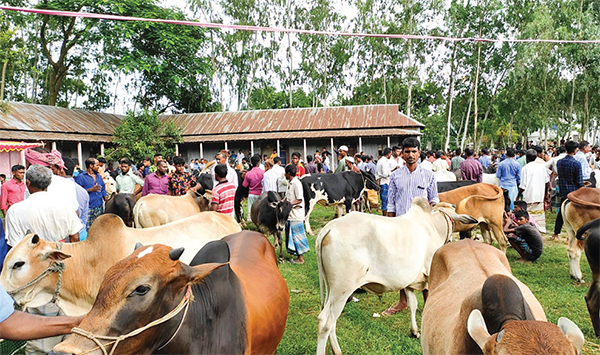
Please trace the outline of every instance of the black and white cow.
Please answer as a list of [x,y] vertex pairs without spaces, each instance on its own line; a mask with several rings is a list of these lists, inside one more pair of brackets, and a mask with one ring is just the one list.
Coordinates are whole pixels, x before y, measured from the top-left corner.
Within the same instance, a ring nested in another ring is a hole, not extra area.
[[346,213],[350,212],[352,204],[360,199],[365,189],[369,189],[379,191],[380,187],[372,173],[363,171],[359,174],[351,171],[345,171],[345,172],[333,174],[312,174],[303,176],[300,180],[303,187],[306,214],[305,219],[306,230],[309,234],[313,235],[309,220],[311,212],[316,204],[322,201],[327,205],[332,204],[336,205],[336,215],[341,217]]
[[283,243],[281,233],[284,231],[286,222],[292,209],[292,203],[286,200],[282,200],[278,193],[273,191],[268,191],[261,194],[258,199],[253,202],[251,209],[251,220],[257,227],[258,231],[266,235],[274,235],[274,239],[275,249],[279,244],[279,259],[283,260]]

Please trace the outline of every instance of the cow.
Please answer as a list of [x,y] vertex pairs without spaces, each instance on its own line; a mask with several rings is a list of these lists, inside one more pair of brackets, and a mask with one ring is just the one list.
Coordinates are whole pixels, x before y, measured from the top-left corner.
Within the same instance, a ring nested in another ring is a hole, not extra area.
[[477,183],[476,181],[470,180],[463,180],[459,181],[450,181],[442,182],[438,181],[437,184],[438,189],[438,193],[441,193],[453,190],[462,187],[473,185]]
[[[347,300],[357,288],[379,295],[384,293],[405,289],[411,314],[411,335],[418,337],[419,333],[416,321],[417,300],[413,290],[423,290],[427,281],[432,256],[436,250],[449,240],[453,229],[454,220],[464,223],[478,223],[472,217],[465,215],[457,215],[449,204],[440,203],[432,210],[426,199],[418,197],[413,200],[410,210],[404,215],[393,218],[355,212],[330,222],[321,229],[316,241],[316,251],[319,274],[319,282],[323,307],[318,317],[318,334],[317,355],[324,355],[328,337],[335,355],[341,353],[336,334],[336,324]],[[323,304],[323,287],[328,291]]]
[[245,226],[245,221],[242,204],[243,201],[248,198],[249,192],[249,187],[244,187],[243,184],[244,176],[241,171],[237,170],[236,171],[238,179],[238,186],[235,193],[234,202],[234,207],[235,217],[237,222]]
[[578,354],[584,342],[583,334],[575,324],[565,318],[559,319],[558,326],[547,322],[543,308],[528,287],[512,275],[509,263],[504,253],[488,245],[467,239],[445,245],[437,250],[433,257],[429,282],[429,295],[422,314],[422,333],[421,342],[423,354],[496,354],[500,355],[517,354]]
[[[463,187],[439,194],[440,201],[446,202],[456,206],[456,213],[461,214],[468,214],[479,220],[482,236],[487,244],[491,244],[492,240],[490,234],[493,234],[501,250],[506,251],[508,241],[503,231],[503,217],[505,209],[505,205],[504,190],[497,186],[484,183],[479,183],[474,185]],[[461,232],[470,231],[474,227],[471,225],[464,225],[457,223],[455,230]]]
[[577,231],[576,238],[579,240],[585,240],[584,244],[584,248],[588,263],[593,274],[593,279],[589,289],[585,297],[585,299],[595,333],[596,337],[600,339],[600,260],[600,219],[596,219],[585,224]]
[[360,199],[366,189],[379,191],[380,187],[372,173],[363,171],[359,174],[351,171],[345,171],[345,172],[333,174],[314,174],[306,175],[300,178],[303,189],[306,217],[305,215],[305,222],[306,230],[310,235],[314,235],[310,225],[310,215],[314,207],[318,203],[322,203],[327,205],[334,204],[336,208],[336,216],[342,216],[346,213],[350,212],[352,204]]
[[500,182],[498,177],[497,177],[495,173],[492,174],[484,173],[482,178],[482,182],[485,183],[491,184],[496,186],[500,186]]
[[561,210],[568,239],[568,255],[570,266],[570,273],[571,277],[579,282],[584,282],[580,266],[580,261],[584,246],[583,241],[579,241],[575,236],[576,232],[585,224],[600,217],[600,189],[586,187],[577,190],[568,194],[566,199],[561,206]]
[[201,187],[197,191],[189,190],[185,195],[179,196],[173,196],[153,194],[146,195],[138,200],[133,209],[134,220],[136,228],[146,228],[159,226],[191,216],[200,212],[209,211],[212,195],[210,192]]
[[[57,305],[68,315],[79,316],[89,311],[96,297],[103,276],[108,268],[131,253],[137,241],[146,244],[161,243],[176,247],[186,246],[188,251],[182,256],[182,261],[187,262],[191,261],[194,255],[193,249],[199,249],[208,242],[241,230],[239,226],[230,216],[214,212],[205,212],[163,226],[144,229],[127,228],[118,216],[110,214],[100,215],[90,229],[87,240],[81,242],[60,244],[42,240],[36,235],[30,235],[16,245],[7,255],[0,277],[0,281],[6,290],[11,293],[25,285],[49,269],[56,270],[57,265],[62,265],[64,270],[45,277],[30,287],[26,287],[13,295],[16,301],[32,307],[38,307],[47,303],[53,299],[54,293],[58,290]],[[59,286],[58,280],[59,274],[62,278]],[[24,297],[32,301],[25,302]]]
[[134,194],[126,193],[116,193],[111,196],[105,203],[105,213],[111,213],[119,216],[124,222],[126,226],[130,227],[134,227],[133,209],[136,203],[136,198]]
[[283,243],[281,233],[284,231],[287,220],[292,209],[292,205],[290,201],[282,200],[279,194],[273,191],[268,191],[261,194],[258,199],[253,202],[251,210],[251,220],[257,227],[258,231],[266,235],[273,235],[275,247],[279,246],[279,260],[283,260]]
[[[207,244],[196,256],[189,266],[177,260],[181,250],[161,245],[146,246],[138,249],[131,255],[113,266],[106,274],[93,308],[68,338],[53,349],[56,354],[100,353],[99,346],[104,353],[119,354],[275,354],[285,329],[289,303],[289,295],[286,283],[278,270],[274,250],[264,236],[256,232],[244,231]],[[105,337],[123,336],[119,342],[109,342],[101,339]],[[164,320],[169,311],[174,315],[164,322],[156,324],[159,320]]]
[[434,174],[436,181],[441,182],[451,182],[456,181],[458,180],[456,174],[451,171],[443,170],[438,171],[434,172]]

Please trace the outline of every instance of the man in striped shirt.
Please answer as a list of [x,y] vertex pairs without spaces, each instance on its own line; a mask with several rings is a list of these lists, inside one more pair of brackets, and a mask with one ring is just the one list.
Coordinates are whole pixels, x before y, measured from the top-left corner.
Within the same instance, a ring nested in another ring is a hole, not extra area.
[[233,215],[235,194],[236,188],[232,182],[228,182],[227,177],[228,169],[226,165],[222,164],[218,164],[214,169],[216,180],[217,178],[218,183],[212,190],[211,210],[225,214]]
[[[388,198],[387,215],[390,217],[400,216],[408,212],[414,198],[419,196],[427,199],[432,205],[439,202],[437,184],[433,172],[425,169],[421,168],[418,162],[420,157],[420,143],[415,137],[408,137],[402,143],[402,153],[405,164],[391,174],[389,185]],[[400,290],[400,302],[381,313],[385,316],[390,316],[407,307],[406,295],[404,290]],[[427,296],[427,290],[423,290],[425,300]]]

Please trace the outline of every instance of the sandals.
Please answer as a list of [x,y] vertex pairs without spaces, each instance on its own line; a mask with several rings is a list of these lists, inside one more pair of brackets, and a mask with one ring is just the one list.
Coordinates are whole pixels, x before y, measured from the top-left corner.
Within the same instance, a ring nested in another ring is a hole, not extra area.
[[381,313],[382,316],[386,317],[391,316],[402,310],[398,310],[393,307],[390,307]]
[[300,262],[296,259],[292,259],[291,261],[290,259],[290,263],[299,265],[304,264],[304,261]]

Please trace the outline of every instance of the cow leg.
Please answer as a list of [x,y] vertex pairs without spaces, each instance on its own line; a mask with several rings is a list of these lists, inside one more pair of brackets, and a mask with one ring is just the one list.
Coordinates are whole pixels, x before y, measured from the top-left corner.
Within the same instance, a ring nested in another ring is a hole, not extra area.
[[600,282],[598,282],[600,275],[594,275],[594,279],[585,297],[585,299],[596,337],[600,339]]
[[569,244],[567,251],[570,264],[570,273],[571,277],[581,283],[584,282],[580,266],[580,261],[583,249],[584,241],[580,241],[575,238],[575,233],[573,229],[569,223],[565,223],[565,225],[567,232]]
[[329,291],[326,298],[325,305],[318,317],[318,334],[317,355],[325,355],[327,340],[329,338],[332,348],[333,354],[342,354],[341,349],[337,340],[335,329],[337,321],[342,312],[345,305],[345,301],[352,293],[352,291],[342,292],[336,292],[336,290],[328,287]]
[[416,338],[420,338],[420,335],[416,320],[416,313],[418,304],[417,303],[417,299],[413,289],[408,288],[404,288],[407,298],[407,300],[411,315],[411,336]]
[[309,203],[309,208],[307,213],[305,217],[305,227],[306,231],[309,235],[313,236],[314,234],[310,225],[310,215],[314,208],[317,202],[314,200],[310,200]]
[[500,221],[493,221],[489,224],[491,228],[493,234],[499,246],[499,248],[502,252],[506,253],[506,252],[508,245],[508,240],[502,229],[502,221],[500,218]]

